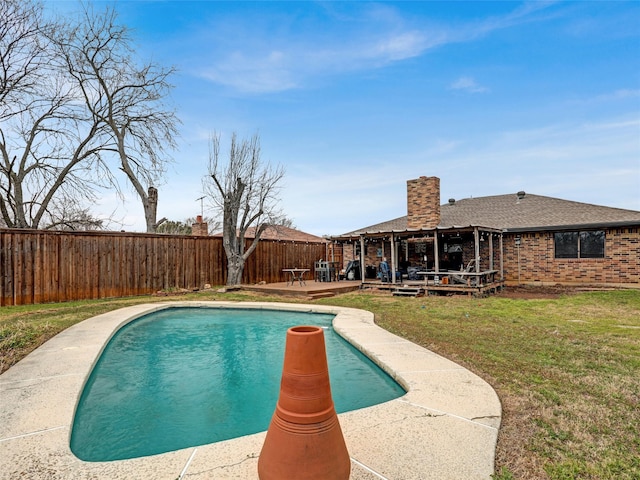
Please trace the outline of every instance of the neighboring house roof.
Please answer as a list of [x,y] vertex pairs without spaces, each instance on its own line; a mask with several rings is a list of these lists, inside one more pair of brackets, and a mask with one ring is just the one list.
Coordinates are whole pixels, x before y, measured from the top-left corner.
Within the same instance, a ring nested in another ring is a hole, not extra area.
[[[261,234],[260,239],[311,243],[325,243],[327,239],[291,228],[279,225],[267,227]],[[245,234],[245,238],[255,238],[255,227],[249,227]],[[214,234],[214,236],[222,236],[221,232]]]
[[[509,231],[527,231],[557,228],[640,225],[640,211],[608,207],[525,193],[512,194],[463,199],[441,205],[441,217],[439,228],[478,226],[493,228]],[[407,217],[404,216],[344,234],[344,236],[352,236],[364,233],[399,231],[407,230]]]

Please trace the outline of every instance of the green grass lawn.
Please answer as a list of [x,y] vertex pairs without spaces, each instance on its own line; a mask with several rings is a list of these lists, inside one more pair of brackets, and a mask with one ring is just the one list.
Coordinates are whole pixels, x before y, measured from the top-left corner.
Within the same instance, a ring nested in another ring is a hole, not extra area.
[[[471,370],[492,384],[501,399],[503,412],[496,459],[496,479],[640,479],[640,290],[577,293],[549,299],[516,299],[499,296],[478,299],[460,296],[442,297],[402,298],[382,294],[357,292],[315,302],[365,309],[373,312],[380,326],[455,361]],[[163,297],[135,298],[2,308],[0,312],[0,372],[5,370],[44,341],[70,325],[97,314],[132,304],[168,300]],[[223,294],[202,292],[174,298],[181,300],[195,299],[285,301],[297,300],[238,292]]]

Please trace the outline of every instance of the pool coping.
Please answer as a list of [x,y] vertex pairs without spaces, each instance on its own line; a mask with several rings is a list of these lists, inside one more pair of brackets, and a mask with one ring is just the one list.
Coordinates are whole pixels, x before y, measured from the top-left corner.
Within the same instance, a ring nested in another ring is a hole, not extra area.
[[75,457],[69,447],[70,429],[78,398],[91,369],[108,341],[121,326],[143,315],[170,307],[185,306],[272,309],[336,314],[333,324],[335,330],[382,368],[408,391],[404,396],[378,405],[340,414],[339,419],[352,462],[351,480],[489,479],[494,472],[495,449],[501,418],[501,404],[493,388],[478,376],[457,364],[377,326],[371,312],[345,307],[265,302],[175,301],[132,306],[99,315],[74,325],[48,341],[0,376],[0,478],[128,479],[132,478],[177,479],[257,479],[257,464],[265,432],[207,445],[136,459],[108,462],[84,462]]

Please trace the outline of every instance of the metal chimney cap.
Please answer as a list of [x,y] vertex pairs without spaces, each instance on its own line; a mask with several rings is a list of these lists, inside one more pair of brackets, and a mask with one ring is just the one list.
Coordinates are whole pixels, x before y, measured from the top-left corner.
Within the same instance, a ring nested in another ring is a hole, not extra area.
[[448,201],[449,204],[451,205],[455,204],[456,201],[455,198],[450,198]]
[[524,198],[525,196],[525,191],[519,191],[518,193],[517,191],[517,196],[518,200],[520,200]]

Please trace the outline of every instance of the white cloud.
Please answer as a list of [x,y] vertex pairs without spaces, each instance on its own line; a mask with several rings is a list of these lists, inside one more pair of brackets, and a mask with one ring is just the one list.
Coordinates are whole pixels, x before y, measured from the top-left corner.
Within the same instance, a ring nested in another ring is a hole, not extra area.
[[606,101],[617,100],[625,100],[631,98],[635,98],[640,97],[640,89],[618,89],[616,91],[598,96],[596,100]]
[[[277,92],[302,87],[315,77],[335,75],[355,71],[381,68],[390,64],[419,56],[437,47],[451,43],[468,42],[487,35],[494,31],[535,19],[534,14],[547,6],[546,2],[528,4],[502,16],[461,24],[436,24],[428,19],[402,18],[398,11],[392,8],[378,9],[372,6],[360,18],[342,18],[330,32],[319,30],[302,31],[279,29],[277,34],[273,34],[273,26],[256,24],[250,31],[244,23],[231,27],[227,18],[225,26],[207,25],[208,31],[195,33],[191,42],[217,46],[218,51],[206,51],[194,61],[198,64],[192,67],[196,75],[243,92],[256,93]],[[457,88],[476,93],[488,91],[485,87],[478,85],[471,79],[463,76]]]
[[358,38],[349,40],[340,45],[326,45],[318,46],[319,41],[312,38],[296,45],[280,46],[275,50],[252,49],[251,51],[236,51],[219,60],[211,59],[212,66],[201,70],[199,75],[207,79],[243,92],[254,93],[278,92],[298,88],[313,77],[331,75],[352,71],[378,67],[420,55],[438,40],[427,38],[419,32],[414,32],[383,33],[373,38]]
[[463,76],[454,81],[449,87],[449,89],[454,90],[458,90],[470,93],[485,93],[489,91],[489,89],[477,83],[474,78],[465,76]]
[[[402,60],[421,55],[427,49],[433,46],[433,43],[428,41],[423,33],[415,31],[405,32],[397,34],[391,34],[381,39],[375,43],[370,51],[371,57],[385,63],[389,62]],[[356,59],[358,55],[356,54],[352,56]]]
[[280,51],[269,51],[267,52],[249,55],[239,52],[232,53],[226,60],[218,62],[212,67],[203,71],[200,76],[223,85],[232,87],[241,91],[258,93],[263,92],[274,92],[292,89],[298,84],[290,67],[296,63],[295,57],[288,53]]

